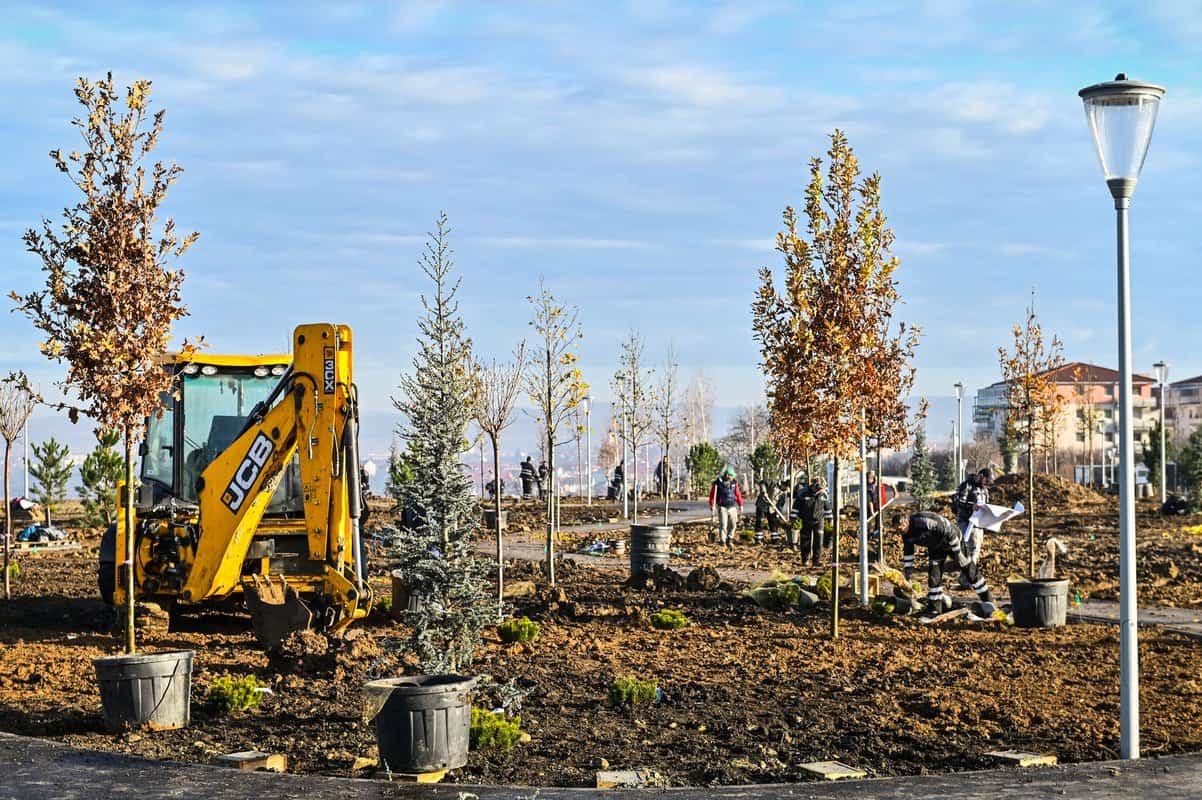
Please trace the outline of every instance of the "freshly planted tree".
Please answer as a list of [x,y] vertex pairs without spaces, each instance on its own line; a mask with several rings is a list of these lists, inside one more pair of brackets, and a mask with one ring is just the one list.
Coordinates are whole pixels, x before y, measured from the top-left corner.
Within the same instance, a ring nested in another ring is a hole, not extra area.
[[521,388],[525,366],[525,342],[518,346],[512,362],[498,363],[495,359],[486,365],[477,362],[473,371],[474,382],[472,407],[477,424],[490,441],[493,457],[493,474],[496,487],[494,498],[497,570],[497,585],[498,615],[502,611],[504,574],[503,537],[501,515],[500,463],[499,448],[501,433],[512,424],[514,407]]
[[[1154,486],[1159,486],[1161,478],[1160,474],[1161,452],[1161,426],[1159,420],[1153,424],[1148,435],[1148,443],[1143,445],[1142,452],[1144,464],[1149,470],[1149,483]],[[1166,462],[1173,459],[1175,455],[1171,441],[1166,441]]]
[[29,467],[29,473],[36,483],[32,491],[33,499],[43,506],[49,515],[59,511],[59,504],[65,499],[67,487],[73,468],[68,447],[52,437],[46,441],[32,446],[33,462]]
[[717,477],[723,466],[724,461],[718,450],[707,442],[702,442],[691,447],[686,458],[686,463],[693,492],[700,496],[707,492],[710,485]]
[[1048,421],[1060,412],[1062,402],[1052,378],[1053,372],[1063,365],[1062,343],[1054,336],[1049,344],[1045,344],[1042,328],[1036,316],[1033,296],[1024,325],[1015,325],[1013,329],[1014,344],[1012,351],[1000,346],[998,350],[1003,380],[1007,385],[1006,439],[1013,445],[1025,445],[1027,458],[1027,507],[1029,563],[1029,576],[1036,576],[1036,553],[1034,487],[1035,455],[1037,448],[1049,444],[1045,434],[1049,427]]
[[910,477],[910,493],[914,498],[918,510],[923,511],[933,510],[936,487],[936,472],[927,447],[925,431],[920,428],[914,435],[914,449],[909,471]]
[[471,348],[457,304],[458,279],[453,277],[454,266],[446,214],[440,215],[418,264],[432,285],[432,293],[421,297],[424,314],[418,321],[418,351],[413,361],[413,371],[402,376],[399,384],[405,398],[393,402],[407,416],[401,434],[407,443],[415,479],[404,491],[415,512],[397,537],[395,554],[412,592],[424,599],[416,611],[405,612],[413,630],[412,643],[422,669],[428,673],[454,673],[471,663],[483,629],[496,621],[487,586],[487,565],[477,555],[470,538],[476,527],[477,507],[470,478],[460,467],[460,457],[468,448],[466,431],[473,414],[473,386]]
[[77,488],[84,507],[83,524],[94,527],[110,525],[115,518],[117,501],[116,493],[117,486],[121,479],[123,468],[122,457],[115,447],[120,441],[120,434],[116,432],[97,432],[98,446],[84,460],[80,466],[80,484]]
[[[75,93],[84,113],[72,122],[84,139],[84,150],[63,155],[58,149],[49,153],[59,171],[67,175],[84,198],[66,211],[57,231],[47,219],[39,231],[30,229],[23,237],[28,250],[41,258],[46,288],[25,295],[11,294],[19,308],[46,337],[41,346],[47,358],[68,364],[67,377],[60,385],[66,395],[79,401],[67,409],[74,422],[81,411],[107,430],[119,431],[124,439],[126,565],[134,563],[132,496],[134,442],[141,437],[142,420],[159,412],[160,395],[171,390],[173,377],[159,362],[171,339],[173,324],[187,313],[179,295],[184,273],[167,267],[196,241],[198,232],[179,237],[170,218],[159,224],[159,210],[183,168],[158,162],[148,168],[144,163],[162,135],[164,109],[148,118],[151,83],[141,79],[128,88],[123,100],[110,75],[99,81],[78,80]],[[134,574],[127,565],[124,578],[125,651],[134,652]]]
[[[880,205],[880,177],[875,174],[862,179],[858,161],[843,132],[832,133],[825,175],[821,158],[811,159],[805,209],[806,227],[803,237],[797,212],[790,206],[783,213],[784,230],[778,234],[777,247],[786,264],[780,292],[771,268],[760,270],[760,286],[753,307],[753,326],[766,372],[774,441],[789,459],[825,451],[834,456],[835,476],[840,476],[839,461],[853,457],[869,425],[871,412],[896,396],[902,387],[883,373],[882,354],[905,352],[908,333],[893,326],[893,308],[899,296],[893,276],[900,262],[889,253],[894,238]],[[838,612],[840,515],[835,513],[832,637],[838,637]],[[833,494],[836,513],[840,505],[840,480],[836,479]]]
[[546,540],[546,568],[550,584],[555,585],[554,559],[556,476],[555,452],[557,446],[570,441],[569,436],[560,441],[561,429],[587,394],[589,387],[583,380],[576,351],[582,339],[582,330],[578,320],[578,308],[564,306],[547,290],[540,278],[539,293],[528,298],[534,309],[534,316],[530,323],[536,334],[536,347],[531,356],[527,387],[541,425],[551,487],[548,493]]
[[4,440],[5,447],[3,473],[3,486],[5,522],[3,556],[3,578],[4,596],[6,600],[11,599],[10,566],[11,562],[12,526],[12,516],[10,502],[10,479],[12,446],[25,427],[35,405],[35,396],[29,389],[22,385],[24,376],[13,376],[14,379],[0,382],[0,435]]
[[[678,433],[678,406],[680,402],[680,391],[677,379],[677,365],[673,349],[669,347],[665,368],[652,402],[655,432],[665,459],[670,452],[675,438]],[[664,474],[663,479],[664,525],[668,525],[669,503],[670,493],[668,475]]]
[[613,379],[614,392],[625,415],[625,422],[622,435],[632,453],[632,464],[625,467],[627,480],[632,477],[633,498],[632,521],[638,523],[639,478],[638,459],[639,448],[648,442],[653,423],[652,410],[655,399],[650,377],[651,371],[643,366],[644,339],[634,330],[622,344],[618,370]]

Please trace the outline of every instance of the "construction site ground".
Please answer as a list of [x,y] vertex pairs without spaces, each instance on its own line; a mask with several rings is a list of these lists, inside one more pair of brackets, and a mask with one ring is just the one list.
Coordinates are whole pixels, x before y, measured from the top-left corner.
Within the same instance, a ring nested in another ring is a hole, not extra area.
[[[859,608],[848,591],[840,639],[830,641],[827,611],[765,611],[743,596],[747,584],[777,569],[794,574],[807,570],[786,547],[742,541],[729,553],[710,542],[708,521],[678,524],[673,559],[684,571],[703,564],[717,568],[719,586],[638,590],[625,586],[624,558],[582,557],[588,564],[560,565],[560,586],[515,601],[515,610],[543,623],[536,643],[505,645],[491,631],[472,671],[527,689],[520,717],[531,741],[508,752],[479,751],[443,785],[496,784],[554,787],[592,787],[600,769],[652,769],[665,786],[705,786],[804,782],[797,797],[816,787],[802,763],[837,759],[877,777],[961,772],[994,767],[990,751],[1012,749],[1054,754],[1063,763],[1103,761],[1118,757],[1118,628],[1085,622],[1050,632],[959,620],[925,627],[912,617],[877,616]],[[250,749],[287,754],[291,773],[377,778],[373,729],[361,719],[360,687],[368,680],[415,669],[403,646],[407,630],[384,614],[375,614],[345,641],[320,641],[294,659],[271,659],[257,648],[244,615],[211,611],[182,615],[173,629],[146,629],[140,638],[143,650],[196,649],[192,726],[182,731],[104,733],[91,659],[119,649],[95,587],[96,532],[79,534],[81,550],[22,556],[15,600],[0,607],[0,730],[91,750],[206,764],[222,754]],[[1192,638],[1154,625],[1140,633],[1144,753],[1161,756],[1202,751],[1202,647]],[[1117,582],[1117,536],[1111,499],[1084,508],[1066,508],[1039,518],[1038,536],[1057,535],[1069,549],[1057,564],[1083,596],[1075,612],[1082,621],[1092,599],[1112,600]],[[1185,530],[1200,518],[1163,518],[1149,513],[1140,516],[1141,603],[1177,606],[1177,616],[1197,611],[1202,582],[1190,556],[1202,538]],[[253,674],[273,690],[257,709],[221,717],[204,702],[208,686],[221,674]],[[986,539],[986,574],[997,586],[1026,569],[1025,532],[1017,527]],[[609,683],[621,675],[657,681],[663,700],[636,708],[610,706]],[[510,580],[543,583],[536,564],[520,559],[523,546],[540,556],[542,532],[512,532]],[[684,611],[690,626],[675,632],[652,629],[648,615],[663,607]],[[560,547],[575,550],[596,538],[615,538],[593,525],[565,533]],[[385,594],[389,562],[377,551],[372,582]],[[845,564],[855,560],[855,523],[849,519],[842,543]],[[900,545],[886,532],[886,560],[900,563]],[[708,515],[708,508],[680,505],[679,517]]]

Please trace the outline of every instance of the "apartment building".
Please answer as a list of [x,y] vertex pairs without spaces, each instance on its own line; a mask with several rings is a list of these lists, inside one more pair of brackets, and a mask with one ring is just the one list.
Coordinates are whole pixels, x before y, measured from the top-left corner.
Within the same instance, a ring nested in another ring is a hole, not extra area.
[[[1050,377],[1064,403],[1065,410],[1059,420],[1054,436],[1058,450],[1079,451],[1087,457],[1089,448],[1093,448],[1095,457],[1100,463],[1102,453],[1117,442],[1118,371],[1082,362],[1071,362],[1051,372]],[[1007,383],[998,382],[978,391],[973,404],[973,421],[978,432],[985,431],[997,438],[1004,430],[1007,405]],[[1153,378],[1137,373],[1133,379],[1133,435],[1136,443],[1146,443],[1150,432],[1158,419],[1158,389]],[[1189,411],[1202,420],[1202,375],[1194,385],[1193,406],[1182,403],[1182,413]],[[1172,411],[1174,390],[1170,395],[1167,413]]]

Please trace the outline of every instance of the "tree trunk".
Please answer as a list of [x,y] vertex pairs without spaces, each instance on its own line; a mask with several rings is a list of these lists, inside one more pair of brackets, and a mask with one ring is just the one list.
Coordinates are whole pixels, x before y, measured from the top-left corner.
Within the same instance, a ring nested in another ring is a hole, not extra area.
[[136,653],[135,626],[135,576],[134,572],[135,554],[133,515],[133,466],[132,431],[126,427],[124,441],[125,476],[124,499],[125,518],[124,522],[125,546],[125,626],[124,649],[126,654]]
[[493,451],[494,483],[494,502],[496,545],[497,575],[498,619],[503,618],[503,596],[504,574],[503,537],[501,518],[502,508],[502,495],[499,474],[499,438],[497,434],[489,434]]
[[660,463],[664,465],[664,471],[661,478],[663,486],[664,514],[664,526],[668,525],[670,490],[670,476],[668,472],[668,463],[667,456],[670,446],[670,440],[665,440],[664,453]]
[[[1027,488],[1028,504],[1027,512],[1028,518],[1029,570],[1029,576],[1034,578],[1036,574],[1035,560],[1036,556],[1035,527],[1034,482],[1034,456],[1033,439],[1028,444],[1028,484]],[[1033,420],[1029,418],[1029,431]]]
[[[548,490],[547,515],[546,558],[547,572],[550,584],[554,586],[556,582],[554,559],[554,519],[552,510],[553,492]],[[548,451],[548,470],[547,481],[552,484],[555,467],[553,434],[548,427],[547,445]]]
[[[632,443],[632,471],[634,478],[633,484],[632,505],[632,523],[637,524],[638,520],[639,479],[638,466],[638,443],[636,441]],[[631,431],[633,432],[633,423]]]
[[833,515],[832,573],[831,601],[832,605],[831,626],[831,637],[836,640],[839,636],[839,625],[840,537],[841,533],[840,516],[841,495],[840,466],[839,458],[835,455],[834,460],[832,499]]
[[10,467],[12,443],[6,439],[4,459],[3,492],[4,498],[5,528],[5,535],[3,551],[3,577],[4,599],[11,600],[11,578],[10,573],[12,538],[12,524],[10,500]]

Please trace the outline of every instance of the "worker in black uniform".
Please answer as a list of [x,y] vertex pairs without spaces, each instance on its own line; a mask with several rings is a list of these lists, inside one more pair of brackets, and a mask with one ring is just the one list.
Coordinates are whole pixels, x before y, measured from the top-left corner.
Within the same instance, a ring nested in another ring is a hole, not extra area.
[[898,526],[903,542],[904,576],[909,581],[914,569],[914,557],[917,547],[926,547],[928,559],[928,596],[926,610],[927,616],[935,616],[950,608],[950,599],[944,597],[943,578],[945,563],[949,558],[953,559],[987,611],[991,613],[993,609],[993,596],[987,583],[976,564],[962,550],[962,535],[955,525],[937,513],[925,511],[908,516],[898,515]]
[[531,457],[529,455],[521,464],[519,476],[522,486],[522,494],[524,498],[529,498],[533,496],[535,484],[537,476]]
[[952,507],[956,515],[961,534],[964,552],[974,564],[978,564],[984,532],[971,524],[970,519],[978,507],[989,504],[989,489],[993,476],[990,468],[983,468],[960,484],[953,498]]

